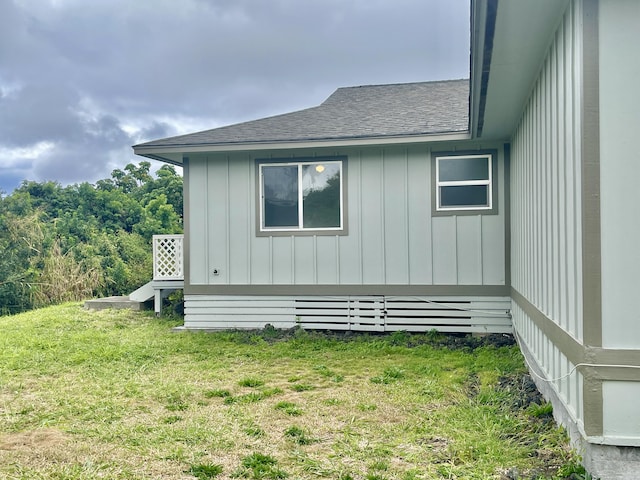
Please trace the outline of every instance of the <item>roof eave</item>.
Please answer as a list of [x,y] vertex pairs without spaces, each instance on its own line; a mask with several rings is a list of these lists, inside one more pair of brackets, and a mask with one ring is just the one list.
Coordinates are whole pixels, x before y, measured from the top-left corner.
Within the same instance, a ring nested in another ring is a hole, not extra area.
[[469,125],[470,135],[474,138],[480,137],[482,133],[486,95],[490,67],[498,0],[472,0],[471,7],[471,38],[470,47],[471,51],[470,66],[470,88]]
[[278,141],[230,143],[216,143],[206,144],[150,146],[138,145],[133,147],[135,154],[177,165],[182,165],[182,155],[192,153],[217,152],[251,151],[293,149],[302,149],[336,147],[413,144],[417,143],[465,140],[470,138],[469,131],[459,131],[455,132],[445,132],[432,134],[371,137],[335,139],[292,140]]
[[139,152],[134,149],[134,153],[141,156],[154,160],[178,166],[183,166],[183,157],[181,152],[164,152],[160,153],[154,152]]
[[569,0],[491,0],[472,0],[471,11],[471,34],[470,129],[472,137],[490,140],[508,140],[517,124],[553,37],[567,7]]

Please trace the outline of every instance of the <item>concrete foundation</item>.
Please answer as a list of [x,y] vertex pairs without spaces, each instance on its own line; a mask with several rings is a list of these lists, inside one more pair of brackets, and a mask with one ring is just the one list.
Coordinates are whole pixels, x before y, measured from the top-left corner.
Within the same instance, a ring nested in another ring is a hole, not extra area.
[[130,300],[128,296],[113,296],[103,298],[88,300],[84,302],[84,308],[90,310],[117,309],[129,309],[137,311],[146,310],[150,308],[150,303],[146,302],[139,302]]

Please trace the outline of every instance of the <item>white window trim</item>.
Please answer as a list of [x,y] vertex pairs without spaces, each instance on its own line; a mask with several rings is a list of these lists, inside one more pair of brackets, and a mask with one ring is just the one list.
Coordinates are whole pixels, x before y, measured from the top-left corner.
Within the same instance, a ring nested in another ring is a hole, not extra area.
[[[435,157],[436,163],[436,211],[446,212],[447,211],[491,210],[493,207],[493,159],[491,154],[479,154],[477,155],[448,155]],[[449,160],[462,159],[472,159],[475,158],[483,158],[487,160],[488,164],[488,180],[482,180],[448,181],[440,181],[439,171],[441,159]],[[442,206],[440,197],[441,187],[454,186],[474,186],[477,185],[488,186],[488,205],[476,206]]]
[[[343,170],[343,160],[338,160],[313,159],[287,162],[271,162],[259,163],[259,217],[260,232],[314,232],[316,231],[329,232],[333,231],[340,232],[344,230],[344,204],[343,183],[344,179]],[[313,165],[314,164],[336,164],[339,166],[340,178],[340,227],[303,228],[304,217],[303,213],[304,209],[303,199],[302,176],[302,165]],[[297,166],[298,180],[298,227],[266,227],[264,223],[264,192],[263,167]]]

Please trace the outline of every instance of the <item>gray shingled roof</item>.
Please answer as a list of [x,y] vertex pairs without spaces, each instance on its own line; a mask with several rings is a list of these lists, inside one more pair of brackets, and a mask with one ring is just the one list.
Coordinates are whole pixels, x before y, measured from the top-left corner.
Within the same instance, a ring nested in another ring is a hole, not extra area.
[[423,135],[443,133],[466,132],[468,128],[469,82],[465,80],[457,80],[339,88],[319,106],[290,113],[199,132],[157,140],[141,144],[135,147],[187,146],[300,141],[357,139]]

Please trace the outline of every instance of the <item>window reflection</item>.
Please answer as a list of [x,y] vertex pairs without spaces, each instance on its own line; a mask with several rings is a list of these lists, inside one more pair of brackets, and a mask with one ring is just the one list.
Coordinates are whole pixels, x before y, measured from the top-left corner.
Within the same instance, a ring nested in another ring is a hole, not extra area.
[[338,229],[342,227],[342,161],[325,161],[323,162],[306,162],[279,164],[260,164],[262,200],[261,204],[262,228],[302,230],[307,229]]

